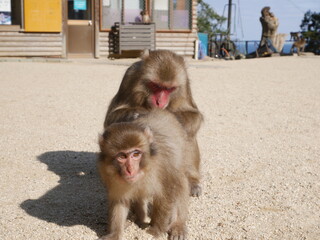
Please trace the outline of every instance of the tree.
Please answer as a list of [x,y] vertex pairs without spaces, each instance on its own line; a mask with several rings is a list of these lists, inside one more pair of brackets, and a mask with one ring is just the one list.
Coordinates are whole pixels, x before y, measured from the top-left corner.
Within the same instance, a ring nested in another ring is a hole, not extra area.
[[226,34],[226,30],[221,30],[220,28],[223,22],[225,22],[226,18],[218,14],[211,8],[209,4],[206,3],[202,0],[198,0],[197,22],[198,32],[208,33],[209,37],[209,39],[213,36],[218,33],[221,33]]
[[302,35],[307,39],[308,39],[308,43],[306,47],[306,51],[310,51],[316,53],[316,54],[320,54],[320,13],[312,12],[310,10],[305,13],[305,14],[301,24],[300,27],[302,31]]

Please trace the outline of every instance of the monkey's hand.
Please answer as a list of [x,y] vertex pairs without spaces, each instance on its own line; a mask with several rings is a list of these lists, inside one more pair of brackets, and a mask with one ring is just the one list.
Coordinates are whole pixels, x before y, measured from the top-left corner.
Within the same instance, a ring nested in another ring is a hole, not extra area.
[[187,233],[186,228],[183,224],[174,224],[170,230],[169,229],[168,236],[168,240],[184,240],[188,239],[186,237]]
[[203,121],[203,117],[201,113],[197,110],[190,110],[186,111],[182,111],[174,112],[173,113],[177,118],[178,120],[182,125],[185,129],[188,135],[192,137],[195,136],[199,129]]
[[116,108],[114,111],[113,111],[109,113],[106,117],[104,124],[104,126],[105,128],[111,124],[113,123],[124,122],[130,122],[135,120],[142,116],[146,115],[148,112],[149,111],[143,108],[132,108],[124,106]]
[[146,115],[148,113],[144,112],[140,111],[141,112],[135,111],[137,112],[133,112],[132,115],[130,119],[132,121],[137,119],[141,117]]
[[133,108],[129,110],[127,114],[126,119],[127,122],[133,121],[148,114],[148,110],[147,110],[143,108]]
[[96,240],[121,240],[121,238],[120,237],[115,235],[116,234],[110,234],[103,236],[100,238]]

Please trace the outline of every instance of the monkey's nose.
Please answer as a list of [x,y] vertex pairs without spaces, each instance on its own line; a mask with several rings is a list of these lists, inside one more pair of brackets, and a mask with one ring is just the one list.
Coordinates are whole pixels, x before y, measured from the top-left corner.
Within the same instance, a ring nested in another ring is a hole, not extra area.
[[132,166],[128,165],[126,168],[126,170],[128,174],[129,175],[133,175],[133,170]]

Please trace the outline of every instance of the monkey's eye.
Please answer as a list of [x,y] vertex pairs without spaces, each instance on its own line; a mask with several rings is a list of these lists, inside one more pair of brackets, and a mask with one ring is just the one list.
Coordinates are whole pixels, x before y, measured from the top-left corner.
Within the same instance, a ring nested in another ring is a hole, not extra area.
[[141,157],[140,156],[142,155],[142,152],[138,150],[136,150],[132,152],[132,157],[136,159]]
[[171,88],[166,88],[166,89],[169,93],[173,92],[176,88],[177,87],[173,87]]
[[120,162],[121,162],[125,161],[127,157],[126,154],[122,153],[120,153],[116,156],[116,160]]
[[148,88],[153,92],[157,92],[161,90],[162,88],[162,87],[155,83],[150,81],[148,84]]

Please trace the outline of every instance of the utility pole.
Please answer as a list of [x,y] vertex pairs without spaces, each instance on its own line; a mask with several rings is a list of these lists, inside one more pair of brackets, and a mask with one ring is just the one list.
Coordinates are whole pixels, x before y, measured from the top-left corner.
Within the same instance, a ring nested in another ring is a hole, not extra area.
[[121,5],[121,24],[124,24],[125,20],[125,0],[122,0],[121,3],[122,7]]
[[228,7],[228,15],[227,30],[227,34],[230,39],[231,29],[231,22],[232,6],[232,0],[229,0]]

